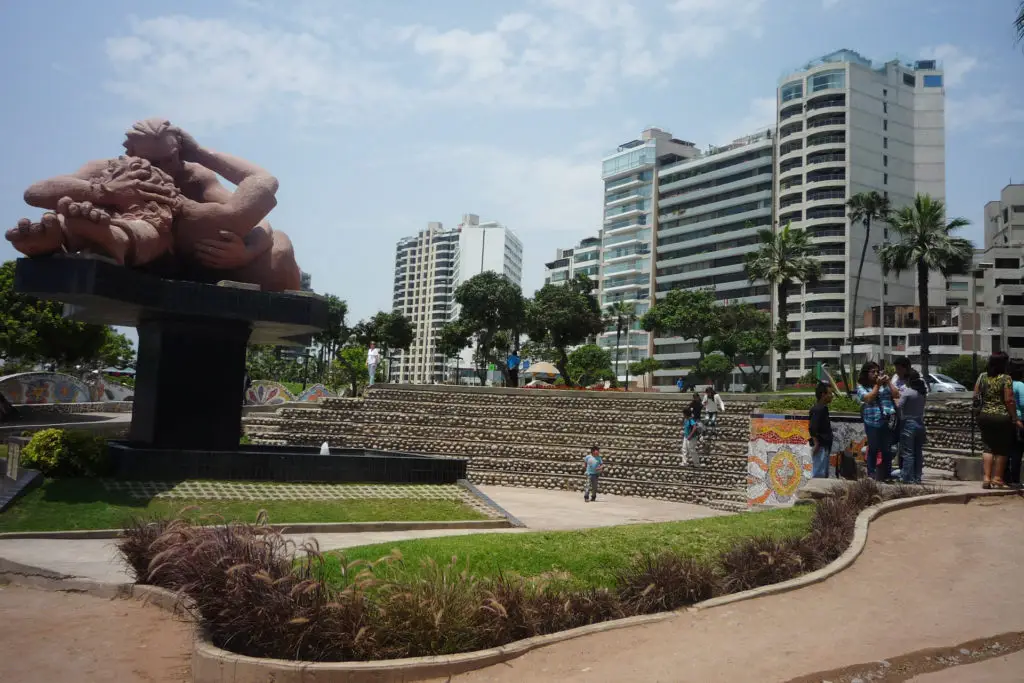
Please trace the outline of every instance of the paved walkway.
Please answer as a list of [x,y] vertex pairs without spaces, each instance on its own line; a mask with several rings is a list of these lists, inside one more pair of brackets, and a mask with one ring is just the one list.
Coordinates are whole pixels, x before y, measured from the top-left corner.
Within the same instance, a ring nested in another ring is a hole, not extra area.
[[[489,486],[480,488],[488,497],[528,525],[527,529],[475,530],[439,530],[382,532],[299,534],[288,536],[299,543],[315,537],[322,551],[412,539],[475,533],[517,533],[536,530],[562,530],[647,522],[678,521],[728,514],[700,506],[642,498],[614,496],[603,496],[595,503],[584,503],[581,495],[572,492],[506,487]],[[129,581],[112,540],[71,540],[9,539],[0,541],[0,558],[31,566],[41,567],[72,576],[117,583]]]
[[[978,500],[967,505],[943,505],[915,508],[884,517],[872,526],[866,550],[852,567],[825,582],[801,590],[696,613],[684,613],[666,622],[597,634],[540,649],[513,661],[455,678],[459,682],[580,681],[613,681],[680,682],[787,681],[821,672],[894,657],[932,647],[946,647],[974,639],[1024,630],[1024,614],[1018,594],[1020,567],[1024,566],[1024,544],[1007,542],[1024,524],[1024,498]],[[921,682],[1008,680],[1004,678],[979,678],[1001,666],[994,661],[978,664],[971,678],[938,673],[921,676]],[[1021,680],[1018,668],[1010,680]]]

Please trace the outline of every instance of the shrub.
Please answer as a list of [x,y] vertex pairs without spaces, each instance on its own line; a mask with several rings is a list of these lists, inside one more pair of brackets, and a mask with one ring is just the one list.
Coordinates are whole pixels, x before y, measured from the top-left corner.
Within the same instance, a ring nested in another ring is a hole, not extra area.
[[756,537],[743,541],[722,555],[721,562],[724,574],[722,583],[725,594],[734,593],[789,580],[814,568],[814,559],[802,539],[785,539],[781,540],[770,537]]
[[829,496],[818,501],[811,523],[811,530],[805,541],[814,559],[815,568],[823,567],[836,559],[845,552],[853,538],[855,520],[859,511],[843,496]]
[[88,432],[58,429],[47,429],[35,433],[22,452],[22,464],[26,467],[39,470],[47,477],[92,477],[106,475],[110,470],[110,462],[105,439]]
[[127,521],[123,530],[123,534],[116,544],[126,563],[135,582],[142,584],[148,584],[149,568],[154,555],[151,549],[153,543],[165,533],[171,522],[166,519],[148,519],[140,517],[133,517]]
[[637,614],[645,614],[673,610],[711,598],[718,592],[718,578],[712,566],[670,551],[656,555],[647,554],[639,557],[626,569],[617,575],[615,580],[619,598],[627,611]]
[[[817,400],[812,396],[791,396],[765,402],[761,407],[762,412],[808,412]],[[855,399],[840,395],[834,398],[830,406],[831,413],[860,413],[860,405]]]

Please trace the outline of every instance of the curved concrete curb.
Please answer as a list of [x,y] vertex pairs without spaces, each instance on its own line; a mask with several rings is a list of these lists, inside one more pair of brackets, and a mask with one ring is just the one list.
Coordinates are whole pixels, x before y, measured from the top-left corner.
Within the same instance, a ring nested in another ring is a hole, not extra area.
[[[283,533],[298,534],[325,533],[351,533],[430,530],[447,530],[480,529],[485,530],[510,528],[515,526],[506,519],[488,520],[402,522],[307,523],[281,524],[269,524],[269,528]],[[82,540],[93,539],[110,539],[121,538],[123,529],[103,529],[98,530],[19,532],[0,533],[0,540],[19,539]]]
[[[947,493],[888,501],[861,512],[855,523],[854,536],[846,552],[826,567],[789,581],[705,601],[679,611],[625,618],[518,641],[499,647],[470,653],[369,662],[341,662],[319,663],[249,657],[232,653],[215,646],[197,632],[192,661],[194,683],[259,683],[270,680],[280,683],[356,683],[360,682],[393,683],[447,677],[511,660],[535,649],[592,634],[675,619],[682,612],[703,610],[790,591],[820,582],[848,568],[866,547],[869,523],[890,512],[929,504],[966,503],[975,498],[1021,495],[1016,491],[999,490]],[[108,584],[71,578],[49,571],[0,560],[0,578],[13,578],[13,582],[54,590],[69,590],[87,592],[106,597],[136,597],[178,614],[185,612],[182,597],[162,588],[129,584]]]

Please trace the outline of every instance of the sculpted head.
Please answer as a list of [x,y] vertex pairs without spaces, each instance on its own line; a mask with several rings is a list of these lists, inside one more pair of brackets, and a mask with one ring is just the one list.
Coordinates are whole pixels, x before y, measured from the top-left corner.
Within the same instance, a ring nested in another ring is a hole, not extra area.
[[169,121],[165,119],[153,118],[137,122],[126,133],[126,138],[123,144],[129,156],[138,157],[148,160],[155,166],[169,174],[173,174],[182,168],[182,163],[180,157],[180,141],[177,135],[173,130]]

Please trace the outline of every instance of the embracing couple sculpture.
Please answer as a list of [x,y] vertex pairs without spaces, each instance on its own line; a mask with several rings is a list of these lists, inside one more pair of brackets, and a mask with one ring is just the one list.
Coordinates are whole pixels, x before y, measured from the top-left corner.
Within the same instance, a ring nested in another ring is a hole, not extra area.
[[[5,235],[17,250],[29,257],[86,251],[108,256],[121,264],[172,278],[212,282],[230,280],[257,284],[265,291],[299,290],[300,273],[289,238],[269,225],[265,218],[276,205],[277,179],[260,167],[239,158],[200,146],[191,135],[162,119],[148,119],[134,124],[123,143],[127,156],[90,162],[74,173],[40,181],[25,191],[25,202],[48,211],[37,223],[24,218]],[[233,193],[221,184],[217,174],[237,186]]]

